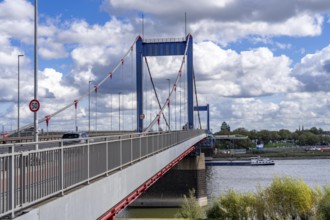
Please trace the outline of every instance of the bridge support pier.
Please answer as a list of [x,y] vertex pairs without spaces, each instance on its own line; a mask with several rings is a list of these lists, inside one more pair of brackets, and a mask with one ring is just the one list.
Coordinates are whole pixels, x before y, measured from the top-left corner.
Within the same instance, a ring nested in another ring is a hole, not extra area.
[[152,186],[141,196],[130,205],[132,207],[177,207],[181,206],[183,201],[184,195],[188,195],[190,190],[194,189],[196,198],[200,206],[206,206],[207,204],[206,182],[205,163],[205,159],[204,154],[196,156],[187,156],[178,164],[169,171],[159,180]]

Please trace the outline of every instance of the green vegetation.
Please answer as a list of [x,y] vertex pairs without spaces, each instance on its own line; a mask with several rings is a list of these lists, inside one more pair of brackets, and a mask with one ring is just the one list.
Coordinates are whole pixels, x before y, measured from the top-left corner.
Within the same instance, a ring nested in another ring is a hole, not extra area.
[[206,213],[207,219],[247,219],[253,217],[251,206],[253,203],[255,199],[253,194],[239,194],[232,190],[229,190],[226,194],[221,196],[217,199],[215,198],[212,205],[211,206],[207,211]]
[[205,213],[200,208],[196,206],[197,202],[194,198],[194,193],[190,193],[188,199],[186,197],[179,215],[177,217],[189,219],[211,219],[223,220],[227,219],[233,220],[258,219],[262,220],[271,219],[312,219],[323,220],[330,219],[330,186],[326,187],[322,190],[318,188],[314,189],[308,186],[303,180],[286,177],[280,178],[276,177],[269,186],[264,188],[258,187],[257,193],[238,193],[232,190],[229,191],[217,198],[214,198],[212,203],[207,209]]
[[188,197],[184,196],[184,200],[182,206],[182,207],[175,217],[177,218],[192,219],[192,220],[203,219],[204,215],[204,211],[203,210],[199,205],[195,197],[195,190],[191,190],[189,191],[189,195]]
[[317,219],[320,220],[329,220],[330,218],[330,186],[324,188],[324,192],[322,197],[318,204],[317,211]]
[[[232,131],[230,130],[230,126],[225,122],[223,122],[220,127],[220,131],[215,133],[217,135],[226,135],[247,136],[250,138],[246,140],[239,140],[235,141],[235,147],[240,148],[251,148],[255,147],[257,143],[263,143],[265,147],[278,147],[301,146],[324,145],[330,145],[330,136],[324,134],[323,130],[320,128],[313,127],[309,129],[295,130],[297,131],[292,132],[286,129],[282,129],[278,131],[274,131],[264,130],[259,131],[253,130],[249,131],[244,128],[239,128]],[[217,144],[217,148],[226,149],[230,148],[234,144],[230,141],[223,141]]]

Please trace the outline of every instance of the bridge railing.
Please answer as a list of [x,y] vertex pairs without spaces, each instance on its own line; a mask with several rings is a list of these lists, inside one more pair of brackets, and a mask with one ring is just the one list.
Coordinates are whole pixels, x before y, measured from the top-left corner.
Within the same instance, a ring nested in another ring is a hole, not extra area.
[[[9,144],[0,146],[0,218],[9,215],[14,218],[15,213],[44,200],[59,194],[62,195],[68,190],[83,184],[88,184],[93,180],[101,176],[108,175],[115,171],[180,143],[186,140],[204,133],[204,130],[190,130],[182,131],[161,133],[139,134],[131,134],[119,136],[109,136],[75,140],[62,140],[32,143]],[[71,142],[76,140],[76,144]]]

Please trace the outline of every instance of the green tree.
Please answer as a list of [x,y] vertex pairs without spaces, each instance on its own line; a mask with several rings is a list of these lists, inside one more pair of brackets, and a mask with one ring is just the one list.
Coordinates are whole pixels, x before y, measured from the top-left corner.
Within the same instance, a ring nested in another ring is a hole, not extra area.
[[300,132],[298,131],[294,131],[296,132],[292,133],[292,138],[295,143],[297,143],[299,138],[300,133],[299,135]]
[[211,206],[207,209],[206,213],[207,219],[211,219],[224,220],[226,219],[226,210],[221,207],[220,202],[218,199],[214,198]]
[[259,138],[258,133],[256,130],[251,130],[248,135],[251,140],[254,141],[258,139]]
[[276,142],[280,140],[281,138],[279,134],[278,135],[278,131],[270,131],[270,139],[272,142]]
[[326,186],[325,188],[324,186],[324,194],[320,201],[319,200],[319,204],[317,208],[317,219],[320,220],[329,220],[330,218],[330,186]]
[[292,139],[292,134],[289,130],[285,129],[280,129],[278,133],[282,141],[283,140],[288,140]]
[[307,137],[306,133],[301,133],[303,134],[300,134],[297,138],[298,143],[300,146],[304,146],[307,145]]
[[313,210],[316,206],[317,199],[317,195],[304,181],[300,179],[296,179],[288,177],[281,178],[275,177],[270,186],[265,189],[264,194],[262,194],[263,198],[262,199],[266,202],[265,209],[265,215],[272,219],[296,219],[298,218],[303,219],[307,219],[308,217],[313,215]]
[[299,135],[298,140],[298,144],[302,146],[309,145],[315,145],[320,143],[320,136],[318,135],[313,134],[312,132],[306,131],[304,132],[303,132]]
[[319,131],[316,127],[312,127],[309,131],[314,134],[316,135],[321,134]]
[[259,137],[264,144],[270,143],[269,142],[271,139],[271,132],[267,130],[261,130],[259,133]]
[[255,146],[251,141],[250,139],[247,139],[243,140],[239,140],[235,141],[235,144],[236,148],[243,149],[241,148],[245,148],[247,149]]
[[323,134],[323,130],[324,129],[320,128],[318,130],[319,133],[317,134]]
[[182,218],[196,220],[204,218],[204,212],[202,208],[203,207],[200,207],[196,199],[195,194],[195,190],[193,189],[194,190],[189,190],[189,195],[188,197],[184,196],[184,200],[181,208],[179,211],[176,215],[177,218]]
[[320,139],[320,143],[323,145],[328,145],[330,142],[330,137],[328,136],[324,136],[323,135],[319,136]]
[[232,133],[238,135],[245,136],[249,136],[249,131],[244,128],[238,128],[234,130],[233,129]]
[[266,205],[265,196],[265,190],[261,189],[263,188],[259,186],[257,188],[257,192],[256,192],[254,200],[252,200],[252,210],[254,211],[254,215],[255,219],[259,219],[261,220],[266,219],[265,216]]
[[254,195],[249,193],[243,194],[238,193],[232,190],[228,190],[224,195],[220,196],[218,200],[214,200],[212,206],[208,209],[206,214],[207,214],[208,219],[245,219],[252,218],[253,216],[253,211],[251,207],[253,207],[251,205],[255,199]]

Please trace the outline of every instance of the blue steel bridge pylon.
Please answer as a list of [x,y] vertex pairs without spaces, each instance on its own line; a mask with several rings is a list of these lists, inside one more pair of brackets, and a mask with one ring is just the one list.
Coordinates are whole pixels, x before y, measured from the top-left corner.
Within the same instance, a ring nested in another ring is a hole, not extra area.
[[142,37],[138,37],[136,44],[136,77],[137,111],[137,132],[143,132],[143,114],[144,116],[143,107],[143,57],[150,56],[167,56],[184,55],[186,47],[188,40],[187,57],[186,63],[187,65],[187,105],[188,125],[188,129],[194,129],[193,110],[194,112],[193,103],[193,37],[189,34],[186,38],[178,39],[162,39],[143,41]]

